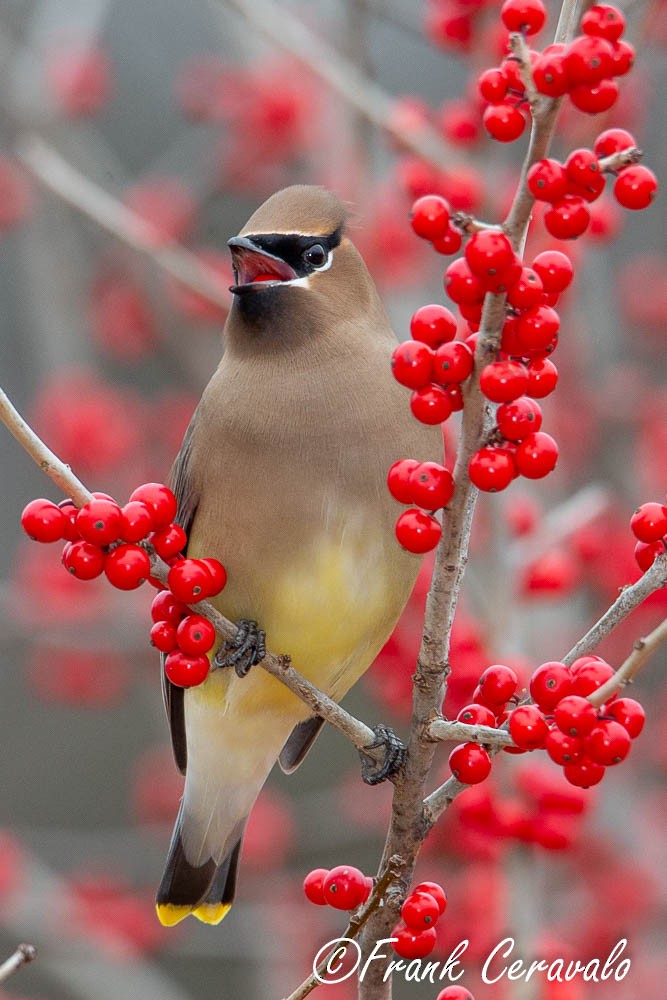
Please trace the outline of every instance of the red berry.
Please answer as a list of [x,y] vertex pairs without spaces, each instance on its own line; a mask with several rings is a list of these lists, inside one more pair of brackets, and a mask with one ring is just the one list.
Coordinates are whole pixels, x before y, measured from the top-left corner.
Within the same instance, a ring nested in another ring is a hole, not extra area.
[[439,253],[445,255],[452,255],[456,253],[460,250],[462,243],[462,235],[458,230],[451,226],[446,231],[443,236],[438,239],[433,241],[433,249]]
[[665,551],[665,544],[661,541],[657,541],[649,543],[637,542],[634,549],[634,556],[637,563],[642,572],[646,572],[653,564],[658,556],[663,555]]
[[498,492],[509,486],[516,474],[516,466],[512,455],[504,449],[489,447],[485,447],[478,450],[470,460],[468,470],[471,481],[477,488],[486,492]]
[[395,527],[395,534],[400,545],[409,552],[423,554],[435,548],[439,541],[442,533],[442,528],[438,521],[433,517],[416,508],[410,508],[398,517]]
[[602,37],[612,42],[617,41],[623,33],[625,28],[625,19],[622,13],[615,6],[597,4],[586,10],[581,19],[581,28],[584,34]]
[[587,148],[580,148],[573,151],[568,157],[565,163],[565,169],[567,177],[571,182],[580,187],[586,188],[600,180],[600,171],[598,157],[593,151]]
[[485,702],[491,706],[503,706],[515,693],[518,683],[518,678],[516,673],[513,669],[502,664],[495,664],[486,668],[481,675],[479,681],[479,687]]
[[560,730],[567,735],[582,737],[586,736],[597,723],[597,710],[587,699],[579,695],[567,695],[559,702],[554,711],[555,723]]
[[548,359],[538,359],[530,362],[527,367],[529,379],[527,392],[532,397],[543,398],[549,395],[555,389],[558,379],[558,372],[555,365]]
[[545,292],[552,293],[559,293],[565,290],[573,280],[574,270],[571,262],[567,255],[559,251],[544,251],[535,257],[532,266],[541,279]]
[[408,928],[415,931],[422,931],[434,926],[440,914],[439,906],[433,896],[425,892],[419,892],[415,891],[408,896],[401,909],[401,917]]
[[630,148],[635,148],[637,144],[634,136],[625,130],[620,128],[611,128],[602,132],[595,141],[593,149],[596,156],[601,159]]
[[542,413],[539,404],[528,396],[521,396],[513,401],[505,403],[498,407],[496,417],[498,429],[503,437],[511,441],[521,441],[529,434],[540,429],[542,422]]
[[21,522],[23,529],[29,537],[36,541],[47,543],[62,539],[67,529],[67,518],[64,512],[54,503],[47,499],[40,498],[33,500],[26,505],[21,516]]
[[569,668],[560,661],[549,661],[539,666],[534,672],[530,680],[530,695],[543,712],[548,713],[554,710],[556,706],[562,698],[570,694],[572,690],[572,677]]
[[391,931],[391,936],[394,940],[392,946],[394,950],[400,957],[411,960],[425,957],[432,952],[437,940],[436,928],[431,928],[418,932],[400,924]]
[[81,537],[88,541],[101,547],[114,542],[119,536],[123,526],[121,509],[115,502],[103,499],[93,499],[83,506],[78,513],[76,521],[76,527]]
[[653,200],[658,190],[658,182],[654,173],[648,168],[640,164],[635,164],[625,168],[619,172],[615,182],[613,191],[616,199],[623,207],[633,210],[641,210],[647,208]]
[[181,621],[177,629],[177,643],[180,650],[186,654],[193,655],[204,654],[210,651],[215,642],[216,635],[214,626],[203,616],[195,614],[189,614]]
[[119,536],[123,541],[134,543],[144,540],[154,528],[154,520],[152,511],[143,503],[139,501],[129,501],[121,510],[121,523]]
[[322,887],[325,901],[334,908],[347,911],[355,909],[367,896],[367,887],[365,877],[361,871],[351,866],[341,865],[330,870],[323,880]]
[[163,484],[157,483],[147,483],[135,488],[130,497],[130,501],[141,501],[153,512],[154,529],[158,530],[168,526],[175,518],[177,511],[177,502],[171,490]]
[[425,892],[433,897],[438,904],[440,916],[444,913],[447,905],[447,898],[444,890],[439,884],[429,881],[421,882],[421,883],[414,888],[413,892]]
[[454,488],[454,480],[450,471],[441,465],[433,462],[420,463],[412,472],[410,476],[410,488],[412,496],[412,502],[429,511],[434,511],[447,506],[453,496]]
[[454,748],[449,757],[449,766],[455,778],[464,784],[476,784],[484,781],[491,772],[491,760],[485,748],[474,743],[466,743]]
[[617,699],[610,705],[605,708],[605,714],[624,727],[632,739],[637,738],[642,731],[646,720],[646,716],[643,708],[640,703],[631,698],[622,697]]
[[210,664],[207,656],[203,655],[190,656],[183,653],[179,650],[175,650],[167,654],[164,667],[166,676],[171,683],[179,687],[187,688],[201,684],[206,678],[210,670]]
[[513,401],[524,394],[528,385],[528,375],[525,366],[520,362],[508,360],[492,362],[484,367],[480,374],[480,388],[485,397],[494,402],[500,403]]
[[401,384],[412,389],[420,389],[428,385],[432,380],[434,353],[428,345],[415,341],[404,341],[393,350],[391,363],[393,376]]
[[451,403],[453,412],[458,412],[463,410],[464,404],[461,388],[459,384],[449,384],[443,386],[443,390],[447,395]]
[[558,458],[559,451],[557,443],[549,434],[540,431],[529,434],[520,444],[515,454],[515,463],[520,475],[530,479],[538,479],[547,475],[555,468]]
[[575,239],[585,232],[590,222],[590,211],[584,199],[578,196],[567,195],[562,199],[554,204],[544,213],[544,223],[547,230],[550,234],[558,239]]
[[413,416],[422,423],[429,425],[439,424],[448,419],[453,410],[450,399],[440,386],[433,384],[413,392],[410,399],[410,408]]
[[538,33],[544,25],[546,18],[546,9],[541,0],[505,0],[501,8],[501,19],[509,32],[522,32],[528,36]]
[[459,721],[469,725],[483,725],[496,728],[496,718],[494,712],[489,708],[480,704],[470,704],[461,709],[456,717],[458,722]]
[[62,560],[64,566],[70,574],[81,580],[88,580],[96,578],[103,572],[106,556],[100,547],[90,542],[83,540],[77,540],[66,545],[63,551]]
[[452,985],[447,987],[438,994],[436,1000],[475,1000],[471,992],[464,987],[456,985]]
[[507,92],[508,84],[507,78],[502,70],[494,67],[483,72],[477,80],[480,96],[486,101],[492,104],[497,104],[503,101]]
[[445,307],[438,304],[428,304],[417,309],[410,320],[410,331],[413,339],[424,343],[434,350],[455,338],[457,330],[457,322],[453,313]]
[[183,603],[177,602],[172,593],[168,590],[164,590],[157,594],[153,600],[151,608],[151,616],[154,622],[167,622],[175,626],[189,613],[188,609]]
[[562,766],[580,761],[584,756],[583,739],[563,733],[559,728],[553,728],[548,734],[543,746],[551,760]]
[[576,659],[571,668],[571,693],[585,698],[595,691],[614,676],[614,670],[608,663],[596,656],[587,656]]
[[67,541],[74,541],[78,540],[80,536],[76,527],[76,519],[79,509],[75,506],[71,500],[67,499],[60,502],[58,506],[65,516],[65,523],[62,537]]
[[387,477],[387,486],[392,497],[401,503],[408,504],[413,504],[412,493],[410,485],[410,478],[413,471],[418,468],[420,464],[417,460],[411,459],[403,459],[394,463],[390,468]]
[[613,49],[611,43],[604,39],[596,36],[584,35],[577,38],[569,45],[565,59],[566,70],[572,87],[596,84],[611,75],[613,64]]
[[621,762],[627,757],[631,746],[631,739],[626,729],[619,723],[614,720],[607,720],[603,719],[589,732],[584,741],[584,751],[592,761],[605,767],[612,766]]
[[612,74],[615,77],[622,76],[626,74],[633,68],[636,55],[636,51],[633,45],[623,39],[621,39],[612,45],[614,50]]
[[527,350],[545,350],[551,343],[559,331],[560,325],[560,319],[557,312],[548,305],[537,305],[523,313],[517,320],[516,333],[518,341]]
[[515,258],[514,250],[508,237],[502,232],[490,230],[483,230],[473,234],[465,248],[465,258],[473,274],[485,283],[488,278],[495,278],[510,268]]
[[487,132],[493,139],[503,142],[511,142],[519,138],[525,130],[526,121],[523,115],[515,105],[502,103],[488,106],[483,113],[483,122]]
[[110,583],[119,590],[130,590],[138,588],[150,576],[150,559],[146,551],[137,545],[133,544],[121,544],[107,555],[104,566],[104,571]]
[[566,62],[566,46],[561,43],[557,43],[546,47],[538,57],[533,67],[533,78],[537,89],[540,93],[552,97],[560,97],[567,93],[571,84],[567,73]]
[[536,705],[527,704],[518,706],[510,713],[508,726],[510,735],[519,749],[532,750],[543,747],[549,731],[549,727],[543,714]]
[[595,84],[582,84],[569,90],[570,99],[573,105],[580,110],[590,114],[600,114],[610,109],[615,104],[620,90],[614,80],[604,79]]
[[419,236],[430,241],[441,238],[445,233],[449,225],[449,206],[446,200],[438,195],[426,195],[417,199],[412,206],[410,220],[413,231]]
[[518,310],[526,310],[541,302],[544,289],[542,280],[536,271],[531,267],[524,267],[518,280],[508,289],[507,300],[509,305]]
[[457,304],[474,304],[483,302],[485,291],[483,285],[472,272],[465,258],[458,258],[448,266],[445,272],[444,285],[446,294]]
[[598,784],[604,776],[605,768],[584,757],[579,761],[565,766],[563,770],[564,776],[569,783],[578,787],[587,788]]
[[460,341],[455,341],[443,345],[436,350],[433,370],[435,378],[439,384],[444,385],[464,382],[472,372],[474,364],[474,354],[468,345]]
[[560,200],[566,195],[568,188],[568,181],[565,167],[559,161],[552,159],[541,159],[532,165],[527,174],[527,184],[532,196],[538,200],[552,203]]
[[188,605],[203,600],[210,593],[210,575],[205,567],[196,560],[187,558],[180,561],[169,570],[167,581],[169,588],[177,600]]
[[224,588],[227,581],[227,574],[224,566],[218,559],[208,557],[197,560],[199,564],[203,565],[210,575],[210,583],[207,595],[209,598],[218,595]]
[[175,626],[169,622],[165,621],[155,622],[150,631],[151,642],[156,648],[162,652],[168,653],[177,648],[176,630]]
[[323,884],[324,880],[329,874],[329,870],[325,869],[314,869],[305,878],[303,882],[303,891],[309,901],[317,905],[323,906],[327,905],[327,901],[324,897]]
[[172,524],[153,533],[150,540],[157,555],[164,560],[167,561],[172,558],[183,550],[187,543],[187,536],[183,528],[176,524]]

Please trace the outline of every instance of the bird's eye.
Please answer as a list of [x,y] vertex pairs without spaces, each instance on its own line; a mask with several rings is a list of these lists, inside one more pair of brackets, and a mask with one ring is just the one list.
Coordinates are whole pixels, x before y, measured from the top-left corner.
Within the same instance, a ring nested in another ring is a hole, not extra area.
[[304,252],[304,260],[313,267],[318,268],[323,266],[326,262],[328,258],[328,254],[323,246],[319,244],[314,244]]

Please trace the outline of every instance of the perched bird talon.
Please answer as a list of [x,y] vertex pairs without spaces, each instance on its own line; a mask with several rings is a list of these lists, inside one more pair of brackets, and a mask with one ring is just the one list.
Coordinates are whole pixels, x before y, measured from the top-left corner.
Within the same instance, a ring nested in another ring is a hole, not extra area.
[[221,646],[214,659],[214,664],[217,668],[221,668],[233,666],[238,677],[245,677],[252,666],[258,664],[266,655],[265,632],[257,627],[257,622],[241,618],[236,624],[237,630],[235,637]]
[[382,764],[378,764],[374,759],[360,750],[362,780],[369,785],[375,785],[384,781],[399,771],[403,764],[406,752],[406,747],[396,735],[392,729],[382,724],[378,724],[374,729],[376,740],[364,749],[371,750],[384,748],[384,760]]

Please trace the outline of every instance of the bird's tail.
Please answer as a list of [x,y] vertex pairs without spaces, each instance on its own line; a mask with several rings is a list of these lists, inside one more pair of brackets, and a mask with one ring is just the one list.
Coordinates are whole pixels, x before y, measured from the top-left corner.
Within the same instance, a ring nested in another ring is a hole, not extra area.
[[212,857],[199,866],[190,863],[186,857],[181,836],[183,817],[182,804],[175,826],[164,872],[157,894],[156,907],[159,920],[165,926],[173,926],[191,914],[206,924],[219,924],[231,907],[235,892],[238,867],[246,818],[239,824],[230,839],[231,847],[217,865]]

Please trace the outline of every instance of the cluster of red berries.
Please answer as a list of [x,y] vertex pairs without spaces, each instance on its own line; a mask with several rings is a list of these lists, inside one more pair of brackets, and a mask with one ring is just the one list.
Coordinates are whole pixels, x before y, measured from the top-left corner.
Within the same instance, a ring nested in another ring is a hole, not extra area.
[[[103,573],[112,585],[121,590],[134,590],[147,580],[160,591],[153,602],[151,640],[158,649],[166,653],[165,670],[170,682],[185,688],[201,683],[209,672],[208,654],[215,641],[215,630],[211,623],[200,615],[190,613],[187,606],[217,595],[226,584],[226,570],[216,558],[186,559],[181,553],[187,542],[185,531],[172,521],[177,511],[177,502],[171,490],[162,483],[146,483],[134,490],[127,504],[122,507],[108,494],[93,493],[93,499],[78,509],[69,498],[58,505],[47,499],[34,499],[24,509],[20,522],[29,537],[41,542],[66,541],[61,560],[69,573],[81,580],[95,579]],[[151,576],[151,552],[169,565],[166,590],[160,581]]]
[[347,911],[354,910],[368,899],[373,888],[373,878],[366,876],[357,868],[347,865],[339,865],[330,870],[324,869],[315,869],[306,876],[303,883],[303,891],[310,902],[320,906],[329,905],[336,909]]
[[656,502],[648,502],[639,506],[632,515],[630,523],[631,529],[637,541],[634,552],[635,559],[641,570],[645,572],[651,567],[658,556],[665,553],[667,545],[667,506]]
[[[641,733],[645,720],[645,712],[635,699],[613,696],[598,710],[588,698],[615,675],[613,668],[598,656],[588,655],[575,660],[571,667],[559,661],[550,661],[538,666],[530,679],[529,690],[532,703],[517,703],[518,678],[514,670],[502,664],[491,665],[482,674],[471,705],[464,706],[456,719],[467,724],[497,727],[505,724],[516,746],[507,750],[513,753],[544,749],[552,760],[563,767],[564,776],[569,783],[583,788],[600,783],[607,767],[620,763],[628,755],[632,740]],[[457,746],[449,757],[450,768],[457,779],[467,784],[475,784],[485,780],[491,771],[491,759],[485,748],[474,742]]]
[[391,936],[394,940],[392,944],[393,949],[400,957],[411,960],[427,957],[433,950],[437,942],[436,922],[444,914],[447,904],[446,894],[439,884],[432,882],[422,882],[412,891],[403,904],[401,911],[401,921],[392,931]]
[[414,505],[400,515],[396,523],[395,530],[398,541],[406,550],[415,553],[425,553],[436,547],[443,531],[439,522],[433,515],[434,512],[447,506],[453,496],[454,482],[451,472],[443,466],[433,462],[420,463],[412,459],[402,459],[393,464],[388,472],[387,483],[391,495],[400,503]]
[[534,198],[550,205],[544,215],[544,223],[548,232],[557,239],[574,239],[582,235],[588,228],[591,218],[588,204],[599,198],[605,188],[605,171],[617,173],[613,194],[623,207],[635,210],[645,209],[650,205],[657,191],[657,179],[650,169],[640,164],[625,165],[613,170],[602,161],[617,154],[636,149],[636,142],[633,136],[624,129],[612,128],[601,133],[595,141],[593,149],[581,148],[574,150],[563,164],[556,159],[545,158],[534,163],[527,174],[527,185]]

